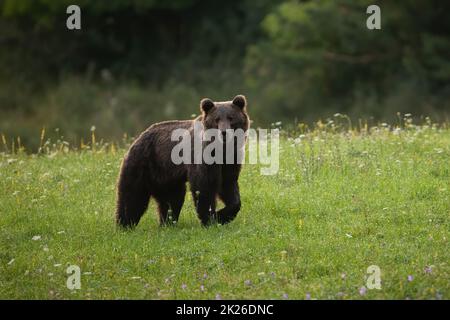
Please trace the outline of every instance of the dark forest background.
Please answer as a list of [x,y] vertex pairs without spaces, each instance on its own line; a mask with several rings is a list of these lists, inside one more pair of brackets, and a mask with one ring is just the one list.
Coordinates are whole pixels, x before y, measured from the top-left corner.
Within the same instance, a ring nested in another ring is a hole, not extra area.
[[[229,100],[239,92],[248,96],[250,113],[256,125],[264,126],[280,121],[286,126],[326,119],[337,113],[349,114],[353,119],[365,118],[374,121],[395,121],[398,112],[420,117],[430,116],[435,121],[446,121],[450,110],[450,2],[433,0],[373,1],[358,0],[270,1],[230,0],[226,1],[174,0],[112,0],[106,1],[68,0],[0,0],[0,130],[8,139],[19,136],[26,145],[35,146],[39,143],[41,129],[45,126],[48,132],[56,132],[72,143],[90,135],[91,126],[95,126],[98,135],[106,139],[120,139],[125,132],[133,136],[155,121],[190,117],[197,112],[200,99],[206,96],[216,100]],[[81,7],[82,30],[71,31],[66,28],[66,7],[74,3]],[[366,7],[374,3],[381,7],[382,30],[367,30],[366,25]]]

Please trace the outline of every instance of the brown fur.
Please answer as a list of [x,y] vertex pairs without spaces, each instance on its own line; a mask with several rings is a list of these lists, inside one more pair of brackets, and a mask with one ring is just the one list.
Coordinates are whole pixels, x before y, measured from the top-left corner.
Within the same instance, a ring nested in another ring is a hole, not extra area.
[[[175,121],[168,121],[154,124],[141,134],[131,146],[123,161],[118,181],[117,194],[116,220],[119,225],[126,227],[136,226],[147,208],[151,196],[157,201],[160,223],[165,224],[169,222],[168,211],[172,211],[172,220],[177,221],[184,202],[186,190],[186,182],[189,181],[197,213],[203,225],[207,225],[215,220],[221,223],[227,223],[233,220],[241,207],[238,180],[241,164],[174,164],[171,159],[171,151],[178,141],[171,141],[172,131],[179,128],[187,129],[192,131],[195,121],[201,121],[205,129],[213,128],[222,130],[231,129],[238,129],[249,130],[249,120],[246,109],[246,100],[244,96],[238,95],[232,101],[224,102],[214,102],[209,99],[202,99],[201,104],[202,115],[195,120]],[[226,206],[216,213],[216,197],[220,198]]]

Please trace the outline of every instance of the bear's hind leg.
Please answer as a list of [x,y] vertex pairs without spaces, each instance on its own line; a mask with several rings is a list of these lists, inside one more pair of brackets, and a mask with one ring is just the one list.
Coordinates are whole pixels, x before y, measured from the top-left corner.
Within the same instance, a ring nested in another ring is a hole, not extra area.
[[118,197],[116,213],[116,221],[118,225],[125,228],[132,227],[136,226],[147,209],[150,197],[150,193],[143,190],[120,190]]

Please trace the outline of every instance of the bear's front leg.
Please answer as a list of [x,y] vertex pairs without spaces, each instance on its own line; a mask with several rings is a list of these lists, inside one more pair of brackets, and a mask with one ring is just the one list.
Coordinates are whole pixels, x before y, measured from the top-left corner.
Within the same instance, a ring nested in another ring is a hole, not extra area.
[[217,219],[220,224],[226,224],[234,220],[237,214],[240,210],[241,205],[239,189],[237,181],[230,181],[224,184],[221,191],[219,192],[219,196],[224,203],[225,207],[217,212]]
[[197,214],[203,226],[207,226],[211,224],[212,220],[214,220],[215,212],[217,191],[220,184],[220,168],[215,165],[208,165],[203,164],[199,165],[193,165],[189,171],[189,180],[191,187],[194,202]]
[[205,192],[197,192],[196,210],[199,218],[200,219],[203,226],[208,226],[211,222],[211,217],[215,215],[211,210],[215,210],[215,194],[209,191]]

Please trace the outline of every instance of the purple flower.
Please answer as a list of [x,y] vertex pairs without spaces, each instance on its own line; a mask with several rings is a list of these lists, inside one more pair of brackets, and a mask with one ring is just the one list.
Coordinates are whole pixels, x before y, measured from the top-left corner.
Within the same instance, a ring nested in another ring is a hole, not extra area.
[[409,282],[413,281],[414,277],[412,275],[408,275],[408,277],[407,278]]
[[222,298],[220,294],[216,294],[215,299],[218,300],[222,300]]
[[311,294],[310,293],[306,293],[305,298],[307,300],[311,300]]
[[283,299],[288,299],[289,298],[287,293],[285,293],[282,295]]
[[202,285],[201,284],[200,289],[203,293],[205,290],[205,289],[204,285]]
[[432,266],[426,266],[424,270],[425,273],[427,274],[431,274],[432,272]]
[[253,283],[249,280],[245,280],[244,283],[246,286],[251,286],[252,284]]
[[185,290],[187,289],[187,285],[183,283],[181,286],[182,289]]
[[365,286],[362,286],[359,290],[359,294],[362,296],[364,296],[366,294],[367,290]]
[[208,277],[207,273],[204,273],[203,275],[203,279],[207,279]]

